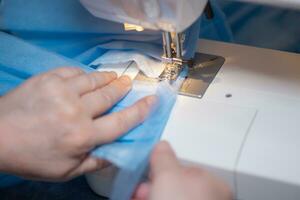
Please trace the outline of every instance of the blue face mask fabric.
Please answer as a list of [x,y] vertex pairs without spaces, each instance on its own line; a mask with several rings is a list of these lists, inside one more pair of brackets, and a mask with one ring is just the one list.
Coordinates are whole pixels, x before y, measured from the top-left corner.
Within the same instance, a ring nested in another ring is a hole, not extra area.
[[[161,33],[149,30],[141,33],[124,31],[123,25],[96,18],[83,8],[79,1],[69,0],[54,0],[50,1],[30,0],[26,1],[20,0],[2,0],[0,6],[0,95],[4,95],[22,83],[30,77],[61,66],[77,66],[89,73],[97,69],[91,63],[110,50],[138,52],[159,61],[162,51],[162,42]],[[113,143],[97,147],[91,154],[111,161],[121,169],[115,181],[115,188],[112,199],[128,199],[146,168],[148,156],[154,145],[159,139],[176,99],[176,87],[163,82],[151,84],[135,81],[132,91],[120,102],[112,108],[111,112],[115,112],[133,104],[137,100],[144,96],[155,93],[159,99],[157,107],[145,122],[127,133]],[[200,30],[201,18],[186,31],[186,39],[184,43],[184,57],[188,59],[194,55]],[[7,176],[0,176],[0,186],[4,187]],[[126,182],[128,188],[121,187],[130,175],[132,182]]]

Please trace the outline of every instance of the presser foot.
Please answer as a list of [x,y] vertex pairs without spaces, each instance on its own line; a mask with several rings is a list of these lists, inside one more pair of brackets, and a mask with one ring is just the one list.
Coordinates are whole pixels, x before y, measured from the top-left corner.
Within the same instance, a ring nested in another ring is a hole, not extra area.
[[153,82],[158,82],[167,80],[171,84],[176,81],[180,73],[184,67],[188,67],[188,71],[187,75],[180,88],[178,93],[181,95],[193,97],[198,98],[202,98],[204,95],[207,89],[212,82],[225,61],[225,58],[218,56],[200,53],[196,53],[194,58],[192,62],[188,64],[179,65],[177,64],[167,64],[166,68],[161,75],[157,78],[152,78],[145,76],[141,71],[135,78],[135,80],[139,80]]

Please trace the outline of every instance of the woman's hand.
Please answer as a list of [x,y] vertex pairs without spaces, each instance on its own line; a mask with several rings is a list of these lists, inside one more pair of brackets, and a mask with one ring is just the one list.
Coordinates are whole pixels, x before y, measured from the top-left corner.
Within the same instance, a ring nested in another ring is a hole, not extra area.
[[203,169],[200,168],[184,166],[180,164],[169,144],[165,142],[162,142],[157,145],[152,154],[150,165],[151,170],[150,175],[150,181],[141,185],[137,190],[133,200],[231,200],[232,198],[231,192],[226,184]]
[[118,78],[114,72],[96,72],[88,74],[77,68],[67,67],[57,69],[37,76],[30,79],[13,91],[0,99],[0,171],[34,179],[51,180],[65,180],[84,173],[95,170],[102,167],[105,162],[89,155],[89,151],[98,145],[111,142],[143,121],[151,109],[156,100],[154,96],[147,97],[139,101],[132,106],[122,111],[107,115],[102,115],[129,92],[131,88],[131,79],[125,76]]

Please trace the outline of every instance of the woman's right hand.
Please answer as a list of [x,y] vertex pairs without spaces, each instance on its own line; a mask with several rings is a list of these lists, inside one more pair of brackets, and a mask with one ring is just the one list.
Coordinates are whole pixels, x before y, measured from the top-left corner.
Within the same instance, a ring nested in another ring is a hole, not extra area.
[[150,181],[146,183],[142,183],[137,190],[133,199],[136,200],[232,200],[232,195],[230,189],[225,183],[202,168],[190,167],[181,165],[177,159],[175,154],[168,143],[162,142],[157,145],[153,151],[150,166]]

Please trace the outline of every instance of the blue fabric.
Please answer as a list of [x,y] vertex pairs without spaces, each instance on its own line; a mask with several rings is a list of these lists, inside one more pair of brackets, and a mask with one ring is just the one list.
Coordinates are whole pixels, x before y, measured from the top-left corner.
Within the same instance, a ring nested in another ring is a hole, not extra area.
[[[165,82],[157,83],[148,83],[136,81],[134,85],[133,89],[126,98],[121,101],[118,105],[113,108],[111,112],[115,112],[123,109],[131,105],[132,103],[145,96],[156,94],[159,98],[159,103],[148,120],[111,144],[105,145],[100,148],[95,150],[92,154],[108,159],[119,167],[134,171],[139,165],[148,155],[154,144],[158,141],[168,119],[171,110],[176,99],[177,93],[176,89],[173,89],[169,84]],[[132,155],[136,155],[133,159]]]
[[[0,95],[3,95],[13,89],[32,76],[60,66],[76,66],[81,68],[88,72],[95,70],[89,64],[102,55],[108,50],[112,49],[117,50],[136,50],[152,57],[159,59],[162,51],[161,40],[161,34],[155,31],[135,32],[127,32],[123,31],[123,25],[96,18],[86,11],[78,1],[70,0],[53,0],[49,1],[31,0],[2,0],[0,6]],[[173,97],[166,100],[162,91],[169,91],[160,85],[155,92],[161,97],[160,106],[164,105],[165,110],[161,109],[153,114],[146,122],[112,144],[101,147],[102,149],[102,157],[112,160],[124,168],[131,166],[136,168],[143,159],[136,160],[136,164],[128,163],[135,157],[135,153],[139,153],[140,158],[148,154],[154,142],[159,138],[175,100]],[[187,35],[184,47],[184,56],[187,58],[192,57],[196,48],[196,42],[201,31],[200,25],[204,26],[207,22],[200,19],[187,31]],[[145,136],[146,130],[152,129],[151,123],[155,123],[157,132],[151,144],[144,148],[144,152],[135,150],[144,142],[151,139],[146,137],[141,140],[140,134]],[[135,95],[129,95],[124,100],[114,107],[112,111],[124,108],[135,101],[129,98]],[[117,152],[121,149],[127,149],[128,156],[122,160],[115,158],[121,158],[118,154],[108,156],[107,149],[113,150]],[[13,178],[9,181],[6,176],[0,175],[1,186],[13,184],[13,180],[20,180]],[[101,154],[98,148],[93,154]],[[131,94],[137,94],[134,89]],[[218,28],[214,26],[210,29]]]
[[116,141],[111,144],[105,145],[95,150],[93,154],[106,159],[117,165],[121,169],[118,174],[114,182],[113,192],[110,197],[114,200],[129,200],[137,185],[140,182],[147,167],[149,155],[154,145],[158,142],[166,124],[173,106],[176,100],[177,92],[167,82],[155,83],[150,84],[141,82],[143,83],[134,83],[140,89],[133,88],[129,95],[115,107],[113,108],[112,112],[118,111],[128,106],[137,99],[147,95],[156,94],[159,98],[159,103],[148,119],[143,123]]

